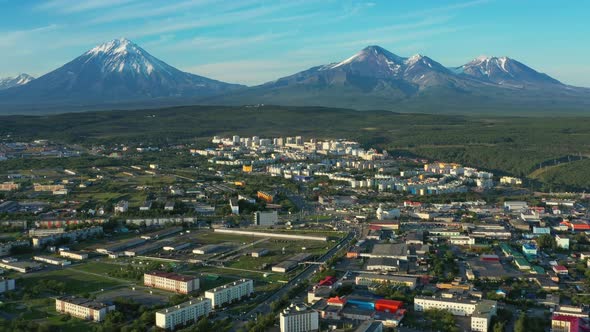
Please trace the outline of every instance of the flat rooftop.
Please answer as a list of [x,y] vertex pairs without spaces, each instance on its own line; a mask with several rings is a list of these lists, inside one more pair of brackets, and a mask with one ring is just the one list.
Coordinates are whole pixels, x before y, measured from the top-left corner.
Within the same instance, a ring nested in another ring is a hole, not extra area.
[[185,281],[183,282],[190,281],[198,278],[194,276],[192,276],[182,275],[174,273],[165,272],[159,271],[152,271],[144,274],[169,279],[180,281]]
[[204,301],[208,301],[210,300],[203,297],[198,298],[192,299],[188,301],[171,307],[159,310],[155,313],[159,313],[164,314],[174,312],[185,308]]

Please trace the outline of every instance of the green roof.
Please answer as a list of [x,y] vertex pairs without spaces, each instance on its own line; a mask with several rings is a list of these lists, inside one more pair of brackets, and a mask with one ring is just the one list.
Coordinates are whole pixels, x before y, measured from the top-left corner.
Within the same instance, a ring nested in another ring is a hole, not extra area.
[[528,262],[523,258],[515,258],[515,261],[517,265],[518,266],[522,269],[523,268],[530,268],[530,266]]

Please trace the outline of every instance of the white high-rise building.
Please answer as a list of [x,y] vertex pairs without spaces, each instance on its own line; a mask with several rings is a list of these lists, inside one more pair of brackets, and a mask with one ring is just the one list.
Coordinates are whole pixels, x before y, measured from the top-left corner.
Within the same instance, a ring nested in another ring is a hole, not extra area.
[[194,299],[175,306],[160,310],[156,312],[156,326],[168,330],[173,330],[180,326],[185,326],[188,324],[196,322],[202,317],[210,314],[212,307],[210,299],[201,297],[201,298]]
[[298,332],[319,331],[319,316],[318,312],[311,309],[303,303],[299,304],[292,304],[281,312],[280,317],[280,328],[281,332]]
[[253,281],[250,279],[240,279],[240,280],[215,288],[209,290],[205,292],[205,298],[210,299],[211,301],[212,308],[217,308],[222,306],[227,303],[231,303],[232,302],[251,295],[254,291],[253,286]]

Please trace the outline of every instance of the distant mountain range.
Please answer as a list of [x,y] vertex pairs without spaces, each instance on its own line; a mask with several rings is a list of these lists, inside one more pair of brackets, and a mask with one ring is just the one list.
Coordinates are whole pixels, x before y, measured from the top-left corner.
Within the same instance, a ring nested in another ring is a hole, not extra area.
[[18,86],[24,85],[28,83],[34,79],[35,78],[25,73],[22,73],[15,77],[0,78],[0,90],[2,90]]
[[55,103],[64,102],[89,103],[137,101],[144,101],[155,98],[186,97],[203,97],[222,93],[244,87],[240,85],[226,83],[181,71],[154,57],[137,45],[126,39],[117,39],[106,43],[99,45],[61,67],[30,82],[30,83],[0,92],[0,101],[8,101],[30,103]]
[[69,103],[79,105],[87,105],[127,103],[131,107],[154,105],[156,100],[165,105],[191,104],[225,104],[229,105],[260,104],[341,107],[363,110],[374,109],[427,112],[476,112],[502,110],[514,111],[559,110],[587,111],[590,104],[590,89],[568,86],[509,57],[479,57],[460,67],[449,68],[424,55],[401,57],[378,46],[369,46],[344,61],[319,66],[254,87],[226,83],[181,71],[157,59],[129,40],[117,39],[98,46],[63,66],[26,84],[16,85],[0,92],[0,105],[33,105]]
[[474,112],[507,109],[518,111],[519,109],[536,110],[564,108],[585,111],[590,103],[590,89],[568,86],[517,61],[506,57],[479,57],[464,65],[456,68],[448,68],[426,56],[417,55],[407,58],[396,55],[378,46],[369,46],[344,61],[313,67],[299,73],[215,99],[209,102],[224,104],[278,104],[285,105],[342,107],[365,110],[370,109],[429,112]]

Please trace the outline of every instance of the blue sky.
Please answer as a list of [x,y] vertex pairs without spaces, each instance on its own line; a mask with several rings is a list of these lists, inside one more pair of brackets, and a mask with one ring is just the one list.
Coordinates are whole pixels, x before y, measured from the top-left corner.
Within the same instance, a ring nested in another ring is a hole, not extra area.
[[590,87],[590,26],[587,22],[590,5],[588,1],[522,0],[456,0],[452,1],[368,0],[177,0],[150,1],[146,0],[50,0],[46,1],[16,0],[0,0],[0,77],[11,76],[23,72],[38,76],[57,68],[98,44],[118,37],[127,37],[160,59],[180,69],[220,80],[251,85],[265,82],[317,65],[343,60],[368,45],[377,44],[401,56],[408,56],[418,53],[427,55],[446,66],[459,66],[480,55],[508,56],[521,61],[568,84]]

